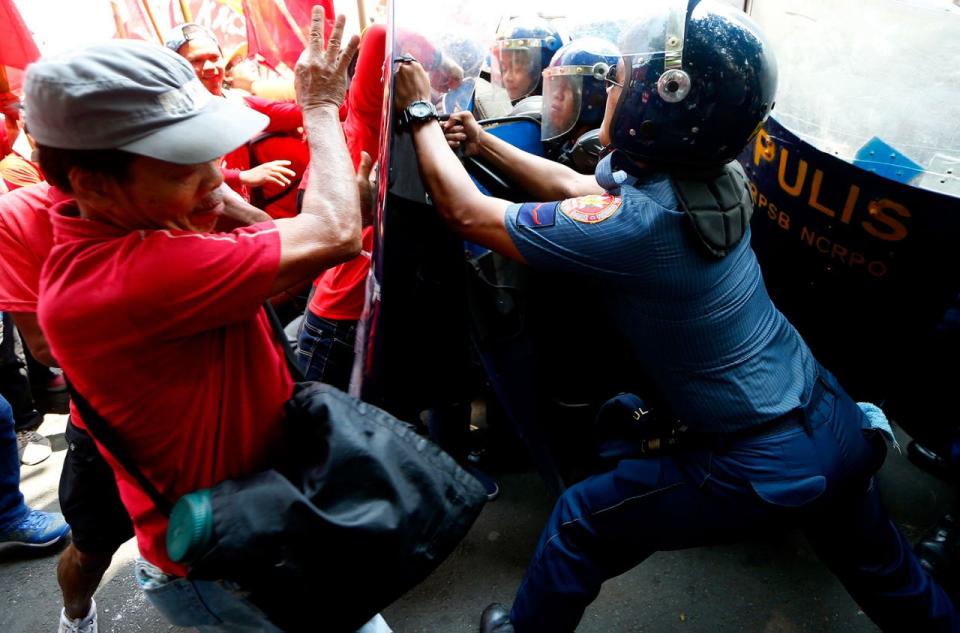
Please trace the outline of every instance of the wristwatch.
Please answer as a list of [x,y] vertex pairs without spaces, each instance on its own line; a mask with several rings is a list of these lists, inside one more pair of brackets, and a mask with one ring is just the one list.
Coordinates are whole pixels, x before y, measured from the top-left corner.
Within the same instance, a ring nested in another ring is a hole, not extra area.
[[415,122],[423,122],[432,119],[439,119],[439,115],[435,107],[431,102],[422,100],[416,100],[409,105],[399,114],[400,124],[405,127]]

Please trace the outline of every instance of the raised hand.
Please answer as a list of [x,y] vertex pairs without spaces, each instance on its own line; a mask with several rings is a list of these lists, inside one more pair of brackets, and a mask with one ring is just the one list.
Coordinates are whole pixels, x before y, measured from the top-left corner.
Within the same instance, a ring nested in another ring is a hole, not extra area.
[[357,50],[360,39],[354,35],[345,47],[341,48],[345,19],[343,15],[338,15],[329,40],[325,46],[323,37],[324,9],[318,5],[313,7],[308,46],[301,55],[295,67],[295,85],[298,103],[304,112],[326,105],[339,108],[344,99],[347,83],[347,69]]
[[240,182],[246,186],[255,187],[261,186],[269,182],[273,183],[282,187],[289,185],[296,176],[296,172],[287,167],[292,163],[288,160],[274,160],[262,164],[240,173]]

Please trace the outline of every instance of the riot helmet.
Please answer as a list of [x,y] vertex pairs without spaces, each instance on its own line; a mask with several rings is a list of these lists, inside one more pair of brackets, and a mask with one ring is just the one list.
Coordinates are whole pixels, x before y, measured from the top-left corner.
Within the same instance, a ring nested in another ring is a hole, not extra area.
[[626,24],[619,40],[621,58],[616,70],[607,80],[620,93],[611,116],[608,129],[612,146],[640,160],[662,165],[710,165],[723,164],[735,158],[759,129],[773,108],[777,82],[777,69],[774,53],[756,24],[742,12],[714,0],[659,0],[637,4],[640,17]]
[[512,18],[500,29],[492,49],[491,62],[491,82],[507,91],[511,101],[515,102],[529,95],[537,93],[540,84],[541,72],[549,63],[552,56],[564,44],[564,39],[550,23],[538,16]]
[[579,126],[590,128],[599,127],[603,119],[607,97],[605,78],[611,67],[615,67],[619,59],[618,48],[609,42],[595,37],[587,37],[569,42],[558,50],[543,73],[543,105],[541,129],[541,140],[548,141],[559,139]]

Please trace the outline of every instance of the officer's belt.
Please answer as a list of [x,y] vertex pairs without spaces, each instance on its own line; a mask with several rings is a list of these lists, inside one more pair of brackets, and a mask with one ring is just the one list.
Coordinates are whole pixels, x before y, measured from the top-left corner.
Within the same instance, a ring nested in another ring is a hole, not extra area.
[[803,427],[809,436],[816,427],[811,426],[810,419],[822,400],[825,393],[829,388],[822,375],[819,371],[806,404],[768,421],[734,431],[722,433],[704,433],[688,430],[677,434],[676,447],[682,450],[709,448],[716,450],[723,450],[743,441],[771,436],[794,429],[798,426]]

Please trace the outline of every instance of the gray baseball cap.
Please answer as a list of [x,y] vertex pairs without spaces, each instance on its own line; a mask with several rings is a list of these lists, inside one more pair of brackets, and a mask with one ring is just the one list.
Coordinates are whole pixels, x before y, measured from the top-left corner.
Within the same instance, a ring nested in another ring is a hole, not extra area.
[[28,67],[24,87],[26,118],[32,136],[39,144],[62,149],[118,149],[178,164],[195,164],[214,160],[240,146],[266,127],[270,119],[240,103],[212,95],[197,78],[190,64],[177,54],[159,45],[133,40],[114,40],[53,57],[41,59]]
[[166,36],[164,41],[164,45],[171,50],[178,53],[180,48],[189,41],[207,39],[219,48],[221,47],[214,33],[202,25],[195,23],[185,23],[177,25],[170,30]]

